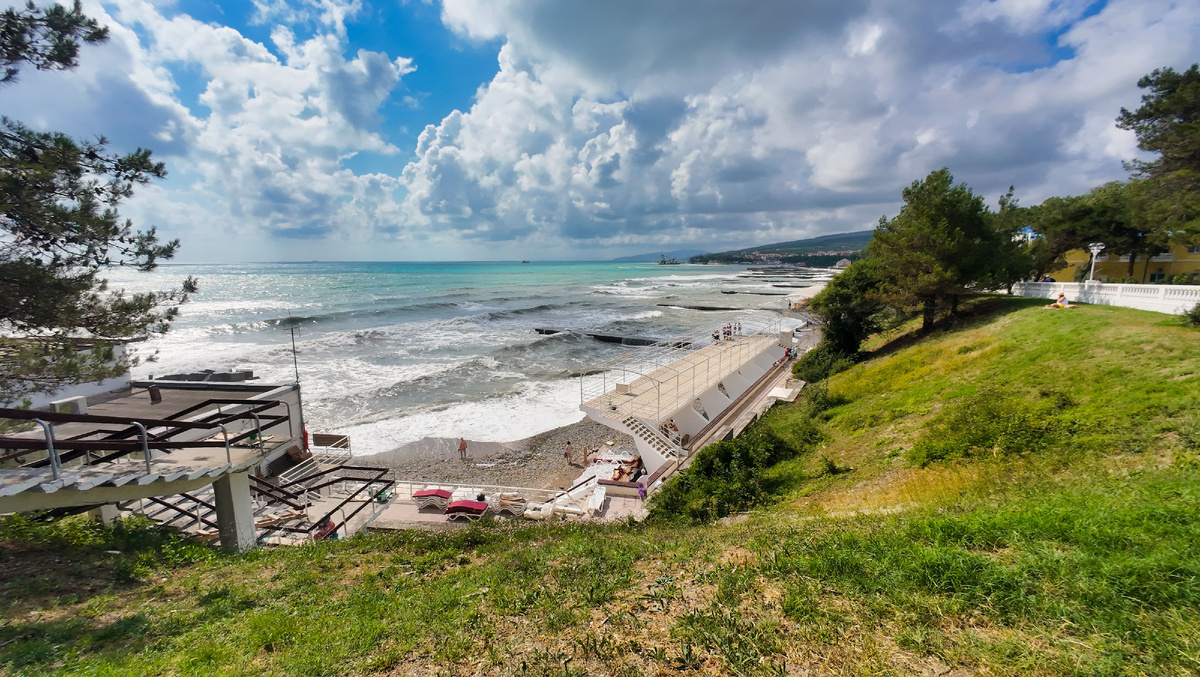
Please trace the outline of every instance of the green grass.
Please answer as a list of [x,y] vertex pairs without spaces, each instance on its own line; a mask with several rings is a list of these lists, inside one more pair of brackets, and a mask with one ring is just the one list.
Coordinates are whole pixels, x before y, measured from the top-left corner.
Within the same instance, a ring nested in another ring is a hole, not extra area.
[[[228,556],[136,523],[103,529],[76,517],[44,525],[16,517],[0,521],[0,672],[12,675],[294,675],[459,674],[463,675],[902,674],[1184,675],[1200,672],[1200,386],[1200,348],[1195,333],[1165,315],[1098,307],[1048,312],[1019,300],[987,300],[959,325],[918,340],[910,335],[882,337],[869,360],[831,378],[797,405],[772,409],[742,446],[717,448],[697,474],[663,497],[656,520],[644,525],[483,524],[456,531],[380,533],[317,545]],[[722,499],[723,510],[689,515],[701,522],[741,509],[749,512],[720,524],[687,524],[662,517],[671,500],[686,511],[728,476],[740,477],[752,491]]]

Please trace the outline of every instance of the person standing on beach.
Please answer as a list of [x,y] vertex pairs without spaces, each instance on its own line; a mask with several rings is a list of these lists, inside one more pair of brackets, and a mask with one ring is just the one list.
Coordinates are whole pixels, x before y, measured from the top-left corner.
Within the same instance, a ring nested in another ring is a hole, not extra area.
[[568,465],[571,465],[572,462],[573,448],[572,442],[568,440],[565,447],[565,458]]
[[468,447],[465,438],[460,438],[459,450],[460,454],[460,460],[467,460],[467,449]]

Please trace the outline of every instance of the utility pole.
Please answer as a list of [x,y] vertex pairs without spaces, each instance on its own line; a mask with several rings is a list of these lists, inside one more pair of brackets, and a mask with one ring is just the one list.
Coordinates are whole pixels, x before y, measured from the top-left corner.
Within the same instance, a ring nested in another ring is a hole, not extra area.
[[298,365],[297,350],[295,340],[295,325],[291,321],[289,313],[289,327],[291,338],[293,357],[295,381],[298,384],[300,380],[298,369]]

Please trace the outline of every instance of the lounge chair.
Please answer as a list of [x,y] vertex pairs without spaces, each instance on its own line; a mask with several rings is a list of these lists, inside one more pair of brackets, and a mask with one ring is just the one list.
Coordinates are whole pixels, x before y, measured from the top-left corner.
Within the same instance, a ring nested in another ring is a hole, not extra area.
[[451,492],[442,488],[430,487],[424,489],[413,493],[412,497],[419,509],[434,508],[444,512],[451,501]]
[[527,507],[527,499],[519,494],[511,493],[505,493],[499,495],[499,507],[497,512],[507,512],[515,517],[520,517],[524,515]]
[[449,520],[463,520],[472,521],[477,520],[487,515],[490,510],[489,504],[481,501],[461,500],[449,503],[444,512]]
[[606,489],[602,486],[597,486],[588,501],[587,508],[588,515],[597,516],[602,513],[606,498]]

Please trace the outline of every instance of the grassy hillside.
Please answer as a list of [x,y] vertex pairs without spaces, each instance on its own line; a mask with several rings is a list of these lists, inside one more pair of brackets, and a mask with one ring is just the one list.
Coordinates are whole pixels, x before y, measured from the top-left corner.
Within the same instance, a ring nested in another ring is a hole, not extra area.
[[611,259],[612,262],[658,262],[662,257],[673,258],[682,261],[686,260],[692,257],[706,254],[707,252],[703,250],[691,249],[678,249],[678,250],[654,252],[622,257]]
[[[308,547],[229,556],[130,524],[105,530],[75,518],[44,526],[16,517],[0,522],[0,666],[9,674],[465,674],[522,675],[765,674],[1194,674],[1200,666],[1200,335],[1163,315],[1101,306],[1049,312],[1021,299],[987,300],[957,326],[920,340],[906,335],[878,340],[871,360],[833,378],[804,402],[769,412],[751,438],[787,446],[755,480],[757,508],[710,525],[484,525],[442,533],[386,533]],[[709,458],[708,472],[745,475],[742,446]]]
[[775,243],[743,249],[695,256],[689,260],[694,263],[703,263],[709,261],[734,261],[743,259],[744,255],[752,252],[765,253],[777,253],[797,257],[801,257],[820,251],[856,251],[864,249],[873,236],[873,230],[834,234],[801,240]]

